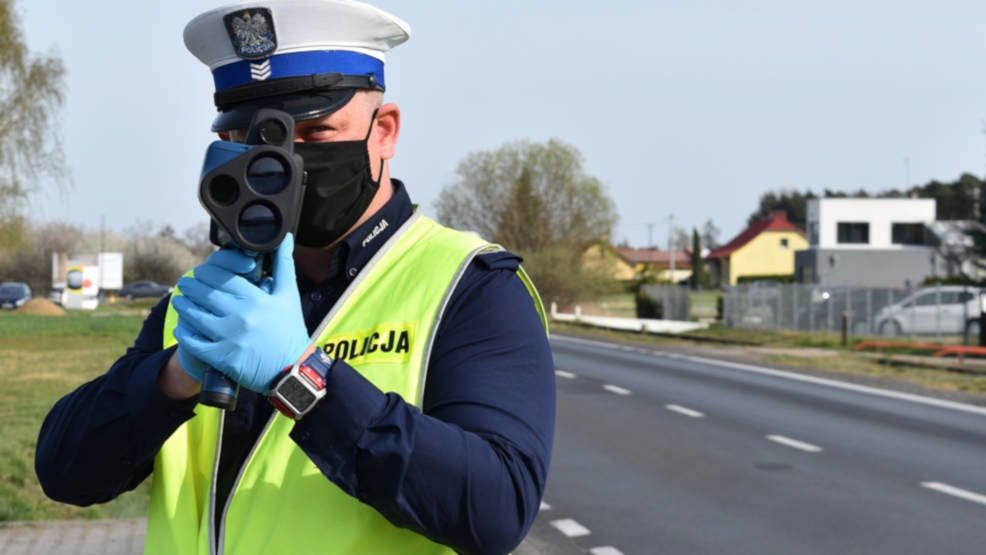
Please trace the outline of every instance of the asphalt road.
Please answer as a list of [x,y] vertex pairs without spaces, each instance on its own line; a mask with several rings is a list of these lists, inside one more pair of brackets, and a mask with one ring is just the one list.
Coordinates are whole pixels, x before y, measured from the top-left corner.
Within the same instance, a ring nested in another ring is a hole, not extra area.
[[545,502],[538,518],[583,550],[594,553],[911,554],[986,554],[986,409],[739,364],[558,336],[552,338],[558,385],[557,431]]

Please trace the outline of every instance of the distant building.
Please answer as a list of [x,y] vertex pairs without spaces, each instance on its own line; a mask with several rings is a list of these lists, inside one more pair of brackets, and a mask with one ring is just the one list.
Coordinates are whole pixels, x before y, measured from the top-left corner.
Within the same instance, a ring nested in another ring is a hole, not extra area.
[[806,221],[809,247],[796,253],[796,278],[798,282],[827,285],[848,285],[874,287],[905,287],[917,285],[930,276],[947,273],[942,257],[935,252],[939,241],[932,229],[935,223],[936,199],[826,198],[808,200]]
[[591,244],[582,254],[582,263],[584,267],[603,271],[607,275],[619,281],[631,281],[635,276],[635,270],[633,265],[623,258],[622,254],[606,240],[602,239]]
[[785,212],[775,212],[768,218],[753,224],[723,246],[710,252],[706,258],[709,268],[712,283],[721,286],[736,285],[741,277],[761,277],[792,276],[795,271],[795,251],[807,248],[808,244],[801,229],[788,220]]
[[615,250],[620,253],[621,257],[634,268],[635,275],[640,276],[648,273],[658,280],[679,283],[690,278],[692,274],[691,258],[689,252],[683,251],[677,251],[673,252],[674,268],[673,273],[671,269],[672,253],[655,249],[639,249],[624,247],[616,247]]
[[603,270],[617,280],[628,281],[647,275],[657,280],[678,282],[686,280],[692,276],[690,253],[679,251],[674,256],[675,267],[673,275],[671,271],[671,256],[668,251],[662,251],[655,249],[638,249],[626,247],[615,247],[605,240],[593,242],[583,253],[582,258],[585,267]]

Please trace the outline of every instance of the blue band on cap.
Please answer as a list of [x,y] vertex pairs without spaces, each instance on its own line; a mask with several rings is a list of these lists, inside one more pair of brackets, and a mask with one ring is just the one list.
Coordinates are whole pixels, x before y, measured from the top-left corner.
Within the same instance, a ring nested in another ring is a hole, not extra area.
[[378,83],[385,88],[383,62],[377,58],[356,52],[338,50],[340,51],[307,51],[276,55],[266,59],[252,62],[244,60],[220,67],[212,71],[217,92],[241,85],[273,79],[302,76],[325,73],[341,73],[345,75],[374,75]]

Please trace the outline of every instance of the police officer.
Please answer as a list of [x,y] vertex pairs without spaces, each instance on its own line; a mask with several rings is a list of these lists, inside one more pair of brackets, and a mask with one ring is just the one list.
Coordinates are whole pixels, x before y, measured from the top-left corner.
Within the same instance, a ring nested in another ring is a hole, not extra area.
[[[213,73],[218,114],[212,127],[225,140],[242,141],[246,125],[261,106],[289,112],[296,119],[296,149],[309,176],[299,225],[274,254],[273,283],[259,288],[244,278],[256,262],[234,250],[219,251],[177,284],[180,291],[153,308],[133,346],[106,373],[62,398],[47,415],[37,444],[36,469],[44,491],[55,500],[80,505],[107,502],[152,476],[146,550],[150,553],[386,553],[507,552],[521,541],[537,512],[549,465],[554,415],[554,375],[540,300],[514,255],[473,236],[442,227],[416,210],[404,185],[388,172],[401,125],[398,106],[383,102],[385,52],[410,38],[408,24],[385,12],[354,0],[272,0],[222,7],[194,18],[185,29],[185,44]],[[235,412],[196,404],[204,370],[211,365],[242,386]]]

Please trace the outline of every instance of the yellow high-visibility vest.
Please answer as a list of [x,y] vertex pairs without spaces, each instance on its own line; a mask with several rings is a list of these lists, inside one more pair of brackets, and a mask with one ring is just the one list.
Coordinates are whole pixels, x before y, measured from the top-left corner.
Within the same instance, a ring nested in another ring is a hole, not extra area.
[[[223,411],[199,404],[194,417],[182,425],[166,441],[155,460],[145,553],[176,555],[192,554],[411,553],[450,553],[454,551],[409,530],[395,527],[373,508],[348,495],[327,478],[289,436],[295,422],[275,410],[238,475],[225,507],[214,507],[217,449],[221,444]],[[384,392],[396,392],[406,401],[421,407],[429,357],[443,312],[456,285],[475,255],[499,249],[475,236],[446,228],[416,212],[377,252],[336,303],[313,336],[330,357],[343,359]],[[173,345],[177,314],[169,305],[164,328],[164,347]],[[542,301],[522,268],[517,273],[527,287],[547,330]],[[220,530],[215,531],[215,511],[222,511]]]

